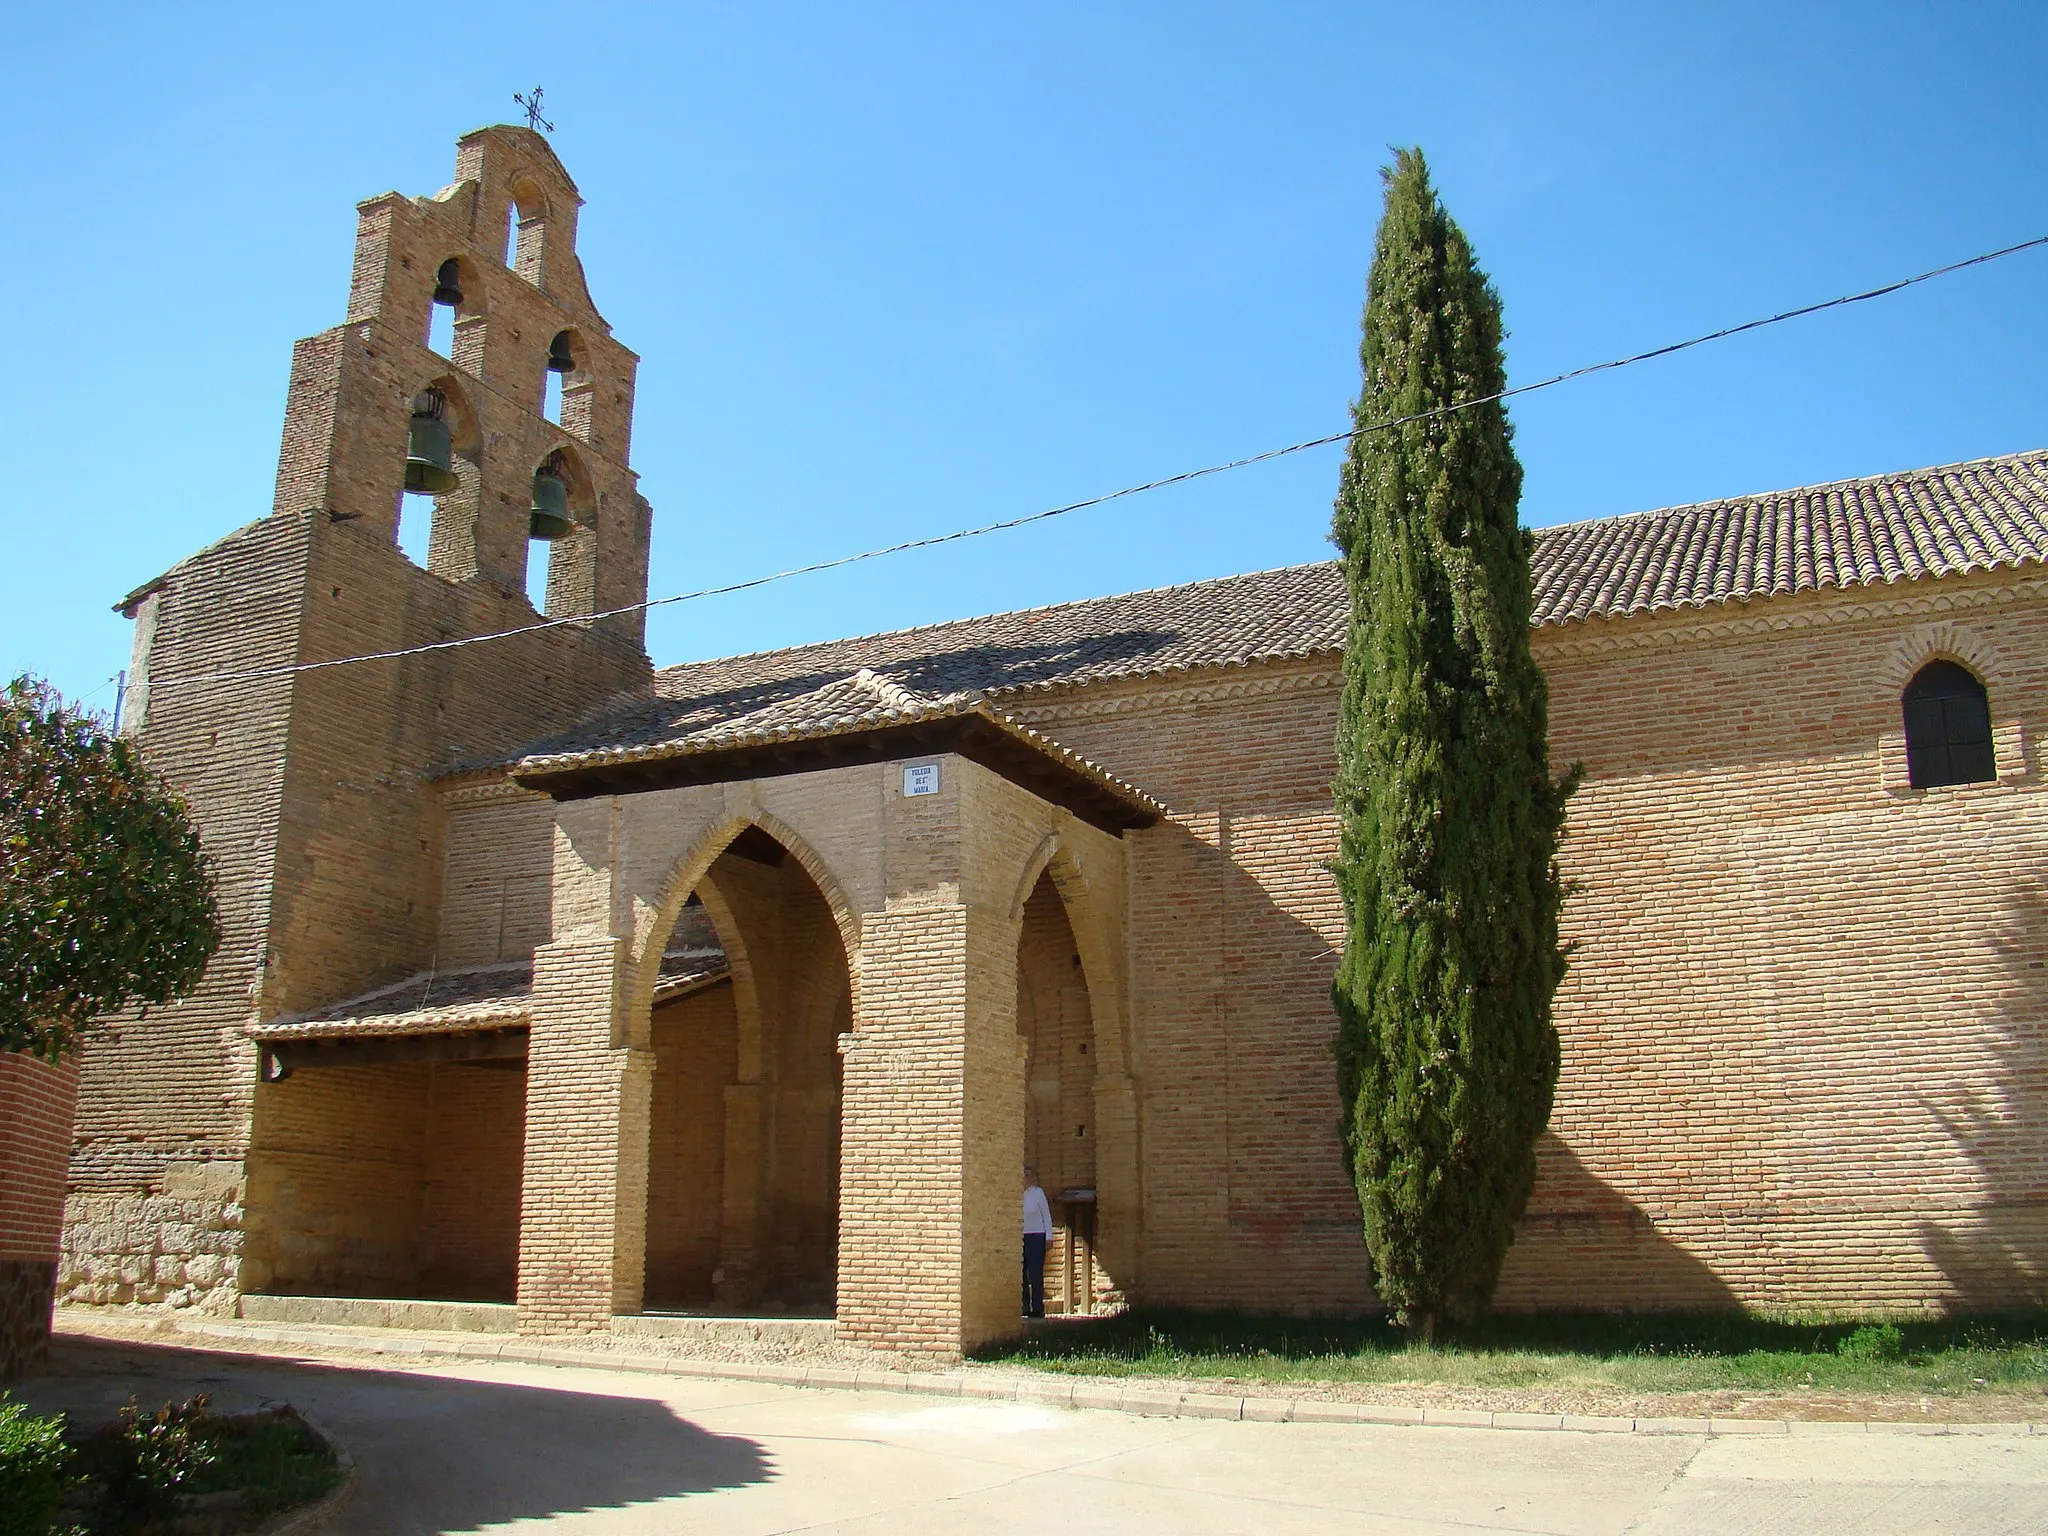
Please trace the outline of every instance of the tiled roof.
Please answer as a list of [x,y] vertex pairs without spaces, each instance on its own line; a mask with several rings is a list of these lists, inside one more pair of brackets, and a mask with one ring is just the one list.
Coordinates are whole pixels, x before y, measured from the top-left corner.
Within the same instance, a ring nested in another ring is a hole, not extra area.
[[[419,973],[400,982],[324,1007],[249,1027],[246,1033],[260,1040],[275,1041],[377,1036],[457,1033],[528,1026],[530,1018],[532,965],[529,959],[437,972]],[[724,977],[728,971],[727,957],[721,948],[689,947],[664,952],[652,1000],[658,1006]]]
[[1753,599],[1830,588],[1850,588],[2048,561],[2048,451],[2032,453],[1661,510],[1540,530],[1535,562],[1536,622],[1541,625]]
[[708,725],[673,727],[653,740],[623,741],[560,754],[533,754],[520,763],[522,780],[569,769],[590,770],[661,760],[734,753],[746,749],[883,731],[890,728],[973,717],[1149,817],[1164,814],[1165,808],[1126,781],[988,705],[980,693],[969,691],[932,695],[911,691],[865,667],[820,687]]
[[[910,708],[954,708],[967,697],[994,705],[1032,690],[1335,653],[1343,645],[1348,605],[1340,568],[1326,562],[671,667],[656,673],[651,693],[617,703],[594,719],[528,750],[558,765],[591,754],[659,754],[699,742],[703,751],[757,732],[813,736],[856,726],[885,707],[876,689],[893,686],[911,698]],[[1534,621],[1543,626],[2048,561],[2048,450],[1572,524],[1537,531],[1533,563]]]

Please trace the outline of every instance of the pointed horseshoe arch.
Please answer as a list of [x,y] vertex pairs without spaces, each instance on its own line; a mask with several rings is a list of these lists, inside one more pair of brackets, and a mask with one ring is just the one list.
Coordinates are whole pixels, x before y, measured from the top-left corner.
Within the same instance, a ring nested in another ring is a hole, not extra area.
[[810,877],[827,904],[840,937],[856,1005],[853,1014],[858,1019],[860,932],[858,917],[835,873],[798,832],[770,813],[758,810],[725,819],[704,832],[675,860],[663,882],[651,919],[635,936],[631,1017],[644,1019],[650,1006],[663,950],[686,901],[725,849],[748,827],[757,827],[782,845]]
[[1102,1063],[1112,1070],[1122,1071],[1128,1055],[1121,1025],[1122,1011],[1115,982],[1113,957],[1104,941],[1104,917],[1094,888],[1057,830],[1044,836],[1026,862],[1010,903],[1009,921],[1021,932],[1026,906],[1041,879],[1049,877],[1066,911],[1096,1021],[1098,1049],[1107,1044],[1111,1053]]

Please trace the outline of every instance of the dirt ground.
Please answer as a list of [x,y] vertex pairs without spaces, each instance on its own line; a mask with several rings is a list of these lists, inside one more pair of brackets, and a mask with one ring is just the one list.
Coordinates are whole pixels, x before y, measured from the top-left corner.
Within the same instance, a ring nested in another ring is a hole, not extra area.
[[[1515,1389],[1424,1383],[1293,1382],[1251,1378],[1117,1376],[1111,1379],[1129,1386],[1238,1396],[1366,1403],[1387,1406],[1647,1418],[1732,1418],[1841,1422],[2048,1423],[2048,1391],[1993,1390],[1945,1396],[1848,1395],[1804,1389],[1785,1391],[1730,1390],[1684,1393],[1646,1393],[1561,1384]],[[160,1313],[97,1311],[59,1313],[59,1335],[185,1344],[225,1353],[328,1360],[361,1365],[390,1365],[392,1351],[374,1346],[403,1338],[412,1358],[463,1358],[458,1346],[493,1336],[406,1334],[378,1329],[293,1329],[289,1342],[218,1320],[200,1336]],[[593,1336],[547,1341],[592,1354],[701,1360],[716,1363],[796,1365],[884,1370],[930,1370],[932,1364],[830,1344],[688,1347],[679,1342]],[[1007,1366],[968,1364],[964,1370],[998,1376],[1051,1375]]]

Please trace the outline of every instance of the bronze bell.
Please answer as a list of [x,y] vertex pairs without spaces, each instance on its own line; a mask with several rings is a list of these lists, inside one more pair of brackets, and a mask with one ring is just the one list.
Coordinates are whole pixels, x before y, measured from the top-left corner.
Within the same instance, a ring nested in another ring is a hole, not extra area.
[[432,297],[436,305],[459,306],[463,297],[460,287],[460,274],[458,260],[451,258],[442,263],[437,272],[436,283]]
[[557,334],[551,342],[546,365],[548,371],[564,374],[574,371],[575,365],[571,350],[570,334],[566,331]]
[[408,451],[404,471],[404,491],[415,494],[441,494],[455,489],[460,482],[452,467],[452,446],[450,430],[443,416],[443,405],[438,393],[430,392],[411,414]]
[[573,532],[575,526],[569,515],[567,484],[551,466],[544,466],[533,476],[530,518],[530,538],[552,542]]

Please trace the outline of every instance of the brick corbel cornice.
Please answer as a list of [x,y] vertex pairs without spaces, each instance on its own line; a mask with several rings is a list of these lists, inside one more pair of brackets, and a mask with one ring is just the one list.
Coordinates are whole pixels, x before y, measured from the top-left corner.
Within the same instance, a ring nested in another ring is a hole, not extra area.
[[1539,662],[1582,659],[1638,649],[1710,643],[1879,619],[1931,616],[1974,611],[2048,596],[2048,579],[1933,577],[1883,588],[1859,589],[1859,595],[1836,594],[1825,600],[1803,602],[1781,597],[1754,600],[1728,616],[1693,620],[1669,614],[1586,620],[1573,625],[1539,628],[1531,636]]

